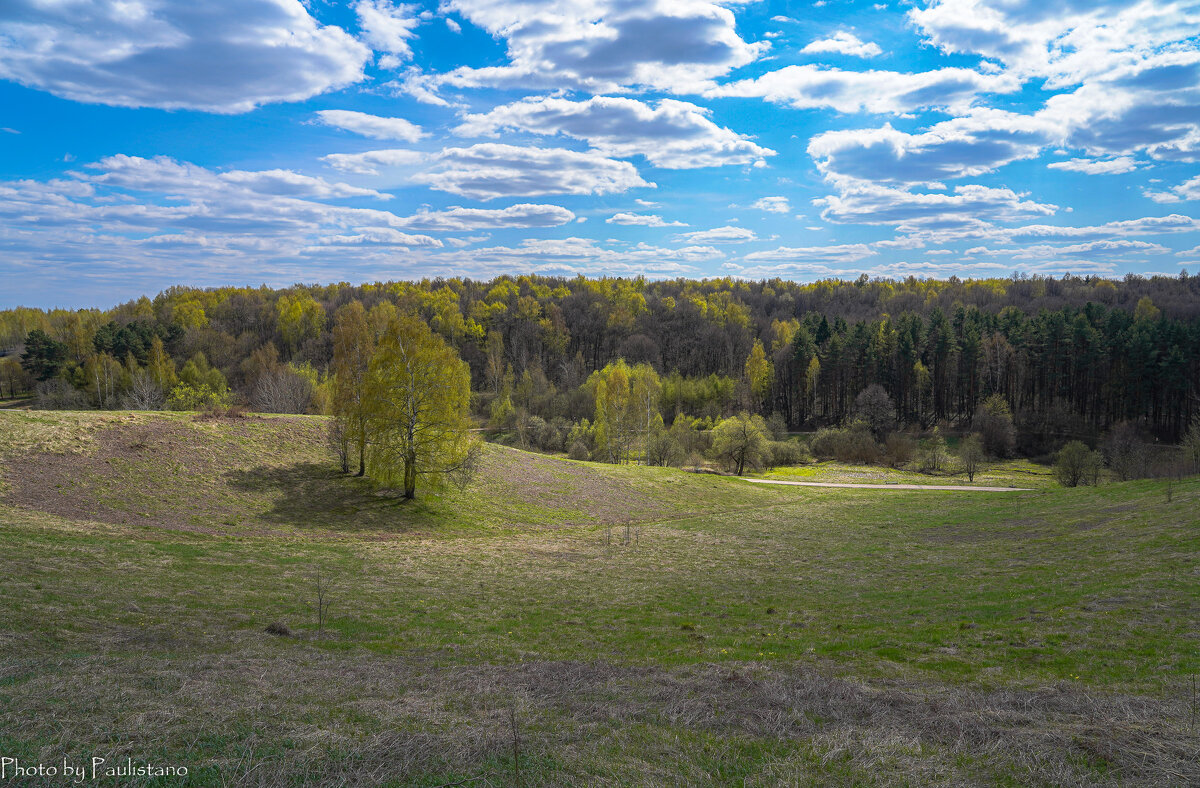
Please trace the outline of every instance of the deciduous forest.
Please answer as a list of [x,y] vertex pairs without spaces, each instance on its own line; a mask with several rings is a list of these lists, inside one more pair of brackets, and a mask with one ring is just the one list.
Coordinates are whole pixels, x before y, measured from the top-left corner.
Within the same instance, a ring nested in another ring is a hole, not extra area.
[[[468,365],[475,416],[541,447],[567,452],[584,434],[594,458],[617,461],[630,458],[630,434],[646,436],[684,416],[705,428],[742,411],[794,431],[866,420],[883,441],[889,428],[974,430],[989,409],[1008,410],[1016,427],[1011,449],[1030,456],[1045,455],[1075,438],[1093,444],[1117,425],[1130,424],[1152,439],[1177,443],[1200,411],[1200,279],[1184,274],[1177,278],[1129,276],[1120,281],[1091,277],[923,280],[789,281],[597,279],[524,276],[481,281],[454,279],[350,285],[199,289],[178,287],[108,309],[64,310],[11,309],[0,313],[0,395],[34,397],[41,408],[199,409],[239,405],[263,412],[333,413],[338,322],[353,309],[366,323],[364,337],[378,336],[397,318],[415,314]],[[633,415],[592,424],[607,408],[621,408]]]

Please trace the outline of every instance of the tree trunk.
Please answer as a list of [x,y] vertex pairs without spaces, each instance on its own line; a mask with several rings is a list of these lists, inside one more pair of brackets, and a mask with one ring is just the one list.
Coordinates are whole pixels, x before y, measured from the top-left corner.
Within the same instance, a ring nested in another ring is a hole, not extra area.
[[415,498],[415,491],[417,471],[415,452],[409,452],[406,456],[405,460],[404,475],[404,496],[407,500]]
[[359,469],[356,476],[361,477],[365,476],[365,440],[360,439],[358,449],[359,447]]

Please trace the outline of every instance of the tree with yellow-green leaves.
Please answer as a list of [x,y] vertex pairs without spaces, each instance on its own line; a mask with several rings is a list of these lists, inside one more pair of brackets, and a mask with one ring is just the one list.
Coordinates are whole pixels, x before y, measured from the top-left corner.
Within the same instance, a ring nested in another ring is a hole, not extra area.
[[633,457],[639,439],[647,436],[659,413],[658,405],[661,391],[661,382],[653,368],[645,363],[631,367],[621,358],[592,374],[587,383],[594,395],[596,416],[593,435],[597,452],[605,461],[619,464],[629,462]]
[[772,364],[767,358],[762,341],[756,339],[746,360],[744,370],[753,411],[757,412],[761,410],[771,390],[774,377]]
[[373,478],[388,484],[402,484],[405,498],[414,499],[418,476],[436,481],[471,469],[479,453],[469,431],[470,375],[468,367],[442,338],[432,333],[424,322],[412,315],[402,315],[389,322],[368,364],[365,394],[368,422],[367,472]]
[[374,334],[368,325],[366,313],[361,303],[355,300],[337,311],[333,331],[333,389],[332,408],[339,452],[341,456],[343,472],[349,472],[349,460],[352,448],[358,459],[358,477],[366,474],[369,411],[366,402],[366,384],[370,362],[375,350]]
[[281,337],[292,353],[295,353],[306,340],[319,336],[325,324],[325,313],[323,308],[308,292],[299,292],[292,295],[284,295],[277,301],[278,327]]

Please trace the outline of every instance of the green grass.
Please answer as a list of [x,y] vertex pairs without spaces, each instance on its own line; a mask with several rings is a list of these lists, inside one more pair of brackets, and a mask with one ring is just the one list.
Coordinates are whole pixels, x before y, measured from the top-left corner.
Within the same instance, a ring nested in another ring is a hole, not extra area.
[[[477,481],[465,491],[444,487],[408,504],[331,470],[316,417],[205,421],[186,415],[29,413],[0,413],[4,497],[0,504],[0,644],[0,753],[52,760],[95,753],[190,765],[193,785],[347,782],[434,785],[480,776],[494,784],[547,784],[1178,784],[1198,779],[1191,680],[1200,670],[1195,627],[1200,606],[1200,481],[1146,482],[1067,490],[1040,484],[1035,492],[952,494],[765,486],[674,470],[575,463],[491,446]],[[316,639],[315,572],[334,584],[324,639]],[[277,620],[297,633],[280,639],[261,630]],[[883,470],[807,466],[832,476]],[[63,486],[48,494],[29,482],[32,473]],[[513,757],[510,709],[523,747]]]
[[775,468],[753,476],[757,478],[797,481],[848,483],[892,483],[934,485],[960,485],[997,486],[1027,488],[1047,488],[1057,486],[1051,467],[1034,463],[1023,459],[990,461],[977,471],[973,481],[969,481],[965,472],[959,467],[956,459],[952,459],[947,469],[938,473],[929,473],[903,468],[855,465],[831,461],[823,461],[806,465]]

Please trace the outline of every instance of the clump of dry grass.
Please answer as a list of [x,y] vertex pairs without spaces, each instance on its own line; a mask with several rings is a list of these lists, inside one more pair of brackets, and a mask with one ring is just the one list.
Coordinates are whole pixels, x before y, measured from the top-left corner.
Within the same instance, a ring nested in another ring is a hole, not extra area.
[[[571,661],[442,666],[423,659],[322,652],[296,645],[283,652],[246,640],[231,654],[199,654],[186,658],[96,657],[68,666],[54,660],[7,662],[0,671],[9,680],[9,703],[0,715],[4,728],[23,720],[22,734],[53,747],[87,748],[137,758],[139,745],[183,752],[196,770],[213,769],[226,782],[268,786],[302,783],[371,785],[508,772],[512,765],[513,719],[520,720],[522,775],[528,785],[718,783],[705,742],[725,742],[731,759],[742,751],[745,762],[725,766],[747,784],[783,784],[835,779],[874,785],[991,783],[1004,776],[1018,784],[1091,785],[1185,785],[1200,782],[1200,746],[1187,725],[1187,699],[1091,693],[1069,684],[996,689],[913,682],[849,680],[828,675],[816,666],[781,666],[756,663],[668,668]],[[207,745],[191,750],[202,731]]]

